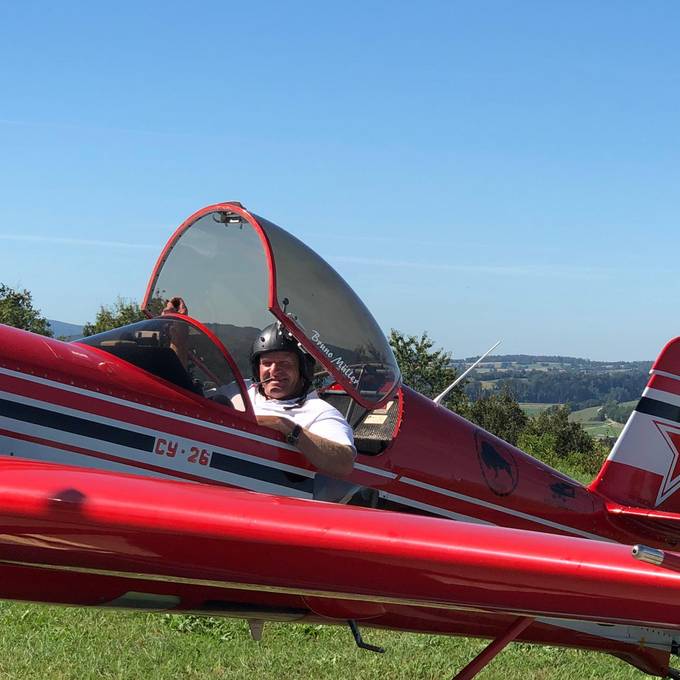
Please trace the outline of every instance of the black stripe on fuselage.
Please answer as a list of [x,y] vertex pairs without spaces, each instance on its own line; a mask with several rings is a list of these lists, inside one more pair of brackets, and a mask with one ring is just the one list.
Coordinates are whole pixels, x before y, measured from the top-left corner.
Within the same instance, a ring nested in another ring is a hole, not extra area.
[[[155,437],[94,421],[4,399],[0,399],[0,415],[12,419],[58,430],[147,452],[154,451]],[[311,494],[313,493],[313,479],[268,466],[219,453],[213,451],[209,467],[222,471],[236,474],[292,489],[296,489]]]
[[439,518],[439,519],[446,518],[444,515],[413,506],[402,503],[380,496],[376,507],[379,509],[428,517]]
[[635,410],[639,412],[673,421],[680,423],[680,407],[675,405],[646,397],[642,397],[637,405]]
[[12,419],[104,441],[148,452],[153,451],[155,437],[94,421],[4,399],[0,399],[0,415]]
[[303,491],[312,494],[313,490],[313,479],[268,466],[234,457],[213,451],[210,462],[210,467],[222,471],[236,474],[273,484]]

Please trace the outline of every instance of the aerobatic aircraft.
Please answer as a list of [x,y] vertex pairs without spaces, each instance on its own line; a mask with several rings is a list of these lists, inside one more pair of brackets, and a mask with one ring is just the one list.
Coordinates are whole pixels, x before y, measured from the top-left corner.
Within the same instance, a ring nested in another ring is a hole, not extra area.
[[[383,332],[356,294],[328,264],[291,234],[233,201],[200,209],[178,228],[158,258],[142,304],[148,320],[68,343],[0,325],[0,598],[104,607],[122,607],[243,617],[257,637],[263,621],[349,622],[357,643],[366,647],[357,626],[492,638],[490,646],[455,677],[470,678],[512,639],[610,652],[650,674],[680,677],[668,664],[680,641],[680,580],[675,553],[680,528],[680,338],[669,343],[654,364],[647,388],[595,482],[585,487],[402,384],[399,369]],[[275,319],[317,362],[315,382],[321,395],[343,413],[354,430],[357,455],[352,474],[341,480],[317,472],[280,434],[257,423],[246,391],[253,339]],[[189,314],[159,314],[169,299],[182,295]]]

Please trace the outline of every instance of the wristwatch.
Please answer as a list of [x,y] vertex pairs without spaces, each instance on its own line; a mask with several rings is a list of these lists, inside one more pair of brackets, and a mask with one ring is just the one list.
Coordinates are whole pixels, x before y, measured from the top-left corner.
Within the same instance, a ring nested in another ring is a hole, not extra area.
[[291,445],[295,446],[299,438],[302,428],[299,424],[296,424],[292,430],[286,436],[286,441]]

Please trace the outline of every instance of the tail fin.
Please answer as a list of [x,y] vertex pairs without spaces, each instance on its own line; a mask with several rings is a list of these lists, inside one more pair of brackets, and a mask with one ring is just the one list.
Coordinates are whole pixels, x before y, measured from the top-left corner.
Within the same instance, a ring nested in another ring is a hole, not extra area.
[[640,400],[628,421],[591,489],[620,504],[661,510],[676,513],[680,512],[680,338],[676,338],[667,344],[652,367],[649,380]]

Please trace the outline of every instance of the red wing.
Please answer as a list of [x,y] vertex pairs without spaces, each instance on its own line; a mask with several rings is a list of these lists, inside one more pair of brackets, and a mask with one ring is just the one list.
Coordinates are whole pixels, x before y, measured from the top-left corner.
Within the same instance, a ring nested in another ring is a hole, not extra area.
[[[593,622],[678,630],[680,618],[680,575],[634,561],[627,546],[546,534],[462,523],[317,502],[5,458],[0,460],[0,597],[97,606],[115,605],[213,612],[242,616],[258,612],[258,617],[293,620],[305,617],[370,620],[371,624],[448,633],[488,635],[516,615],[548,617],[531,626],[523,638],[597,648],[584,627]],[[647,643],[655,636],[657,652],[642,653],[634,663],[652,670],[664,667],[672,640],[670,631],[647,631]],[[625,656],[633,647],[611,638],[601,649]],[[551,637],[547,632],[552,617],[569,620]]]

